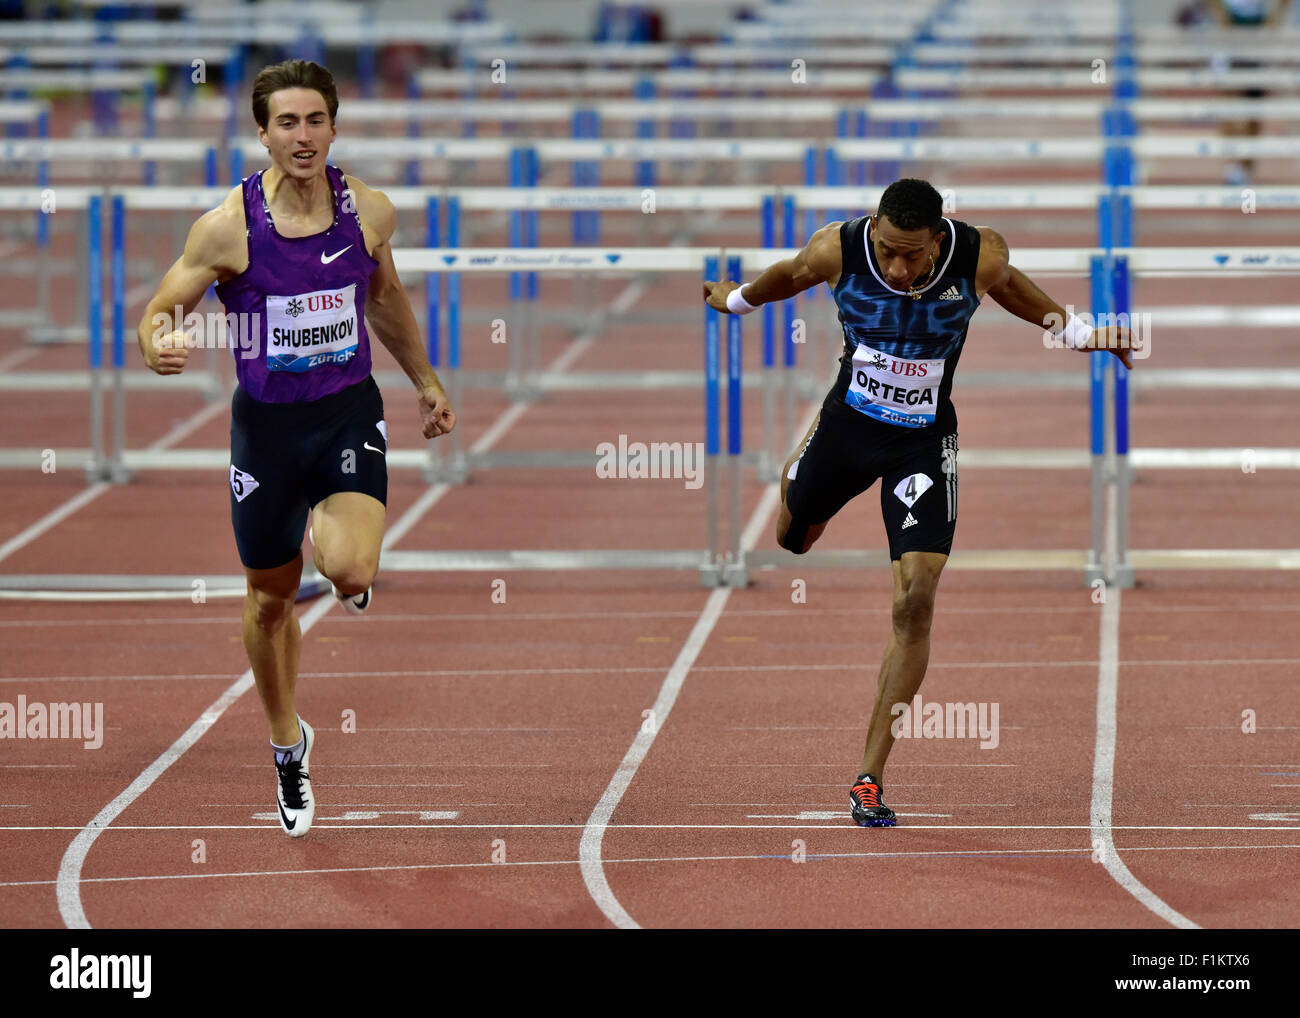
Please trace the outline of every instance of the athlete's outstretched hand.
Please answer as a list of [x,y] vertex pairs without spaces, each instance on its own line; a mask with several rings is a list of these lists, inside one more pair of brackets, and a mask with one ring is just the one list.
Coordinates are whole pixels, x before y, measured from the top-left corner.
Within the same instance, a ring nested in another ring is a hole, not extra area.
[[731,313],[726,304],[728,293],[742,285],[731,281],[715,282],[710,282],[703,283],[703,295],[706,302],[710,307],[723,313]]
[[446,393],[440,385],[423,389],[419,394],[418,401],[421,416],[423,437],[429,439],[451,432],[455,425],[456,417]]
[[1126,368],[1133,370],[1132,345],[1135,341],[1130,329],[1117,326],[1109,326],[1104,328],[1094,328],[1087,351],[1107,350],[1119,358]]
[[156,373],[162,375],[179,374],[185,369],[188,356],[188,348],[186,344],[186,336],[183,330],[177,330],[166,334],[152,337],[152,341],[143,347],[147,366]]

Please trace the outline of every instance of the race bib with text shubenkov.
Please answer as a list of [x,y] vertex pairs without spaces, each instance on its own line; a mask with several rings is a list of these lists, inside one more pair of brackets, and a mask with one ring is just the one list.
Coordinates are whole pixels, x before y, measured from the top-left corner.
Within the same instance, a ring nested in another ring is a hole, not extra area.
[[266,296],[268,370],[277,371],[304,372],[325,364],[345,365],[358,351],[358,326],[355,302],[355,283],[340,289],[318,291],[290,296]]
[[849,406],[881,422],[907,427],[922,427],[935,423],[938,397],[945,366],[944,360],[908,360],[893,357],[859,343],[853,354],[851,380],[844,399]]

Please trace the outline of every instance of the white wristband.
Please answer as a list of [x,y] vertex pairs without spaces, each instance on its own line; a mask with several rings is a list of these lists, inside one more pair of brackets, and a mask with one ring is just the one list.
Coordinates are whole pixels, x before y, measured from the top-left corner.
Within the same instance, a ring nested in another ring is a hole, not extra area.
[[752,305],[747,302],[742,295],[743,284],[734,289],[729,293],[726,301],[726,305],[729,311],[734,314],[743,315],[750,313],[756,310],[757,306]]
[[1071,312],[1068,320],[1060,332],[1053,334],[1053,339],[1067,349],[1076,350],[1088,348],[1094,329]]

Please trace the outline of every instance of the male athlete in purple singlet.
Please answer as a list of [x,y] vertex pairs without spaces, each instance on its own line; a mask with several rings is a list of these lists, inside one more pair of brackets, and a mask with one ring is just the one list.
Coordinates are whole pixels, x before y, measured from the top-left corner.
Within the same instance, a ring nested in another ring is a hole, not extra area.
[[256,344],[234,353],[238,379],[231,421],[230,503],[236,542],[248,581],[243,617],[244,642],[270,726],[282,828],[293,838],[307,834],[316,810],[308,769],[315,731],[297,716],[294,697],[301,637],[294,607],[303,565],[301,547],[310,509],[315,563],[347,610],[357,614],[369,607],[385,523],[387,434],[380,392],[372,376],[367,323],[413,381],[426,440],[453,430],[456,414],[427,358],[416,321],[394,265],[389,242],[395,227],[394,207],[385,195],[326,162],[339,101],[331,73],[313,62],[293,60],[261,70],[252,89],[252,110],[272,166],[244,179],[219,206],[201,217],[190,231],[183,254],[168,271],[145,311],[137,334],[146,362],[158,375],[180,374],[189,352],[177,313],[188,316],[213,282],[228,316]]

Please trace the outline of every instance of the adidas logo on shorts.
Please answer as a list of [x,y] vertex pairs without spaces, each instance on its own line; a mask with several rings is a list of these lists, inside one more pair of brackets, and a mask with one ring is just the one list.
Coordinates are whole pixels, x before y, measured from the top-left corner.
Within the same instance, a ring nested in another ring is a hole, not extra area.
[[909,511],[906,517],[902,524],[900,529],[906,529],[914,525],[917,525],[918,522]]
[[963,297],[954,284],[940,295],[938,299],[943,300],[959,300]]

